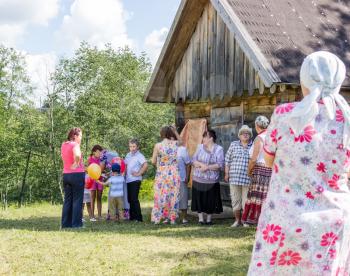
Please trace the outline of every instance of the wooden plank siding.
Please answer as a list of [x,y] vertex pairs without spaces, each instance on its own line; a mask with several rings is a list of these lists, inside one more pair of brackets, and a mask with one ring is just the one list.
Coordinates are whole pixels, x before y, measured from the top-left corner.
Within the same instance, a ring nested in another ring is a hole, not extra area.
[[197,100],[205,101],[218,99],[222,100],[226,97],[242,96],[245,91],[249,91],[250,96],[256,91],[266,90],[263,83],[253,66],[238,44],[234,36],[227,27],[212,5],[209,2],[205,7],[203,12],[199,20],[180,63],[176,70],[173,81],[172,79],[169,85],[173,101],[178,102],[181,98],[182,102]]
[[287,85],[285,87],[277,86],[275,93],[271,95],[270,89],[266,89],[262,96],[257,89],[251,96],[247,91],[240,97],[228,97],[223,100],[218,99],[203,101],[195,101],[180,102],[176,104],[176,124],[182,129],[189,119],[206,119],[209,127],[213,129],[217,132],[218,142],[226,151],[231,141],[238,139],[237,133],[242,124],[246,124],[254,129],[254,123],[257,116],[264,115],[270,118],[275,107],[279,104],[288,102],[299,101],[302,95],[299,87]]

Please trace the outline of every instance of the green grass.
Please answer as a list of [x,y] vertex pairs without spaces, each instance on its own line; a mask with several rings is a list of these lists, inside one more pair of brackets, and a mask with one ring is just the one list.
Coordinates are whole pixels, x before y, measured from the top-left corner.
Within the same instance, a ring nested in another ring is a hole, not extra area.
[[80,230],[67,230],[63,231],[59,230],[61,206],[54,206],[47,204],[42,204],[21,208],[10,208],[5,211],[0,211],[0,275],[18,274],[63,275],[187,275],[246,275],[251,253],[255,230],[242,228],[236,229],[230,229],[231,220],[216,220],[214,226],[210,227],[198,226],[194,220],[186,226],[153,225],[149,222],[151,203],[147,202],[142,205],[145,219],[144,223],[125,222],[121,223],[104,222],[87,223],[85,228]]

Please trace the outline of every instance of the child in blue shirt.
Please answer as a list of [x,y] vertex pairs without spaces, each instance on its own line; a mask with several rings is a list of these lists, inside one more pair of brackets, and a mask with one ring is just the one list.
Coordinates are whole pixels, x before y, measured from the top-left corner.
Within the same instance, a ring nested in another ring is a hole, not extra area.
[[110,186],[108,197],[109,213],[111,220],[116,221],[118,221],[124,219],[124,215],[123,211],[124,205],[124,184],[125,180],[124,176],[122,176],[120,172],[121,168],[119,164],[117,163],[116,163],[112,165],[112,175],[104,185]]

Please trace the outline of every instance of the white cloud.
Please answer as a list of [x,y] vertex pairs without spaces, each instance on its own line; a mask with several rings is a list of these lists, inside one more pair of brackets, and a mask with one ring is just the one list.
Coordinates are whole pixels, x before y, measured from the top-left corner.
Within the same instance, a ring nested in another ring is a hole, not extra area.
[[25,24],[30,23],[43,25],[47,25],[49,20],[53,18],[58,14],[59,8],[59,0],[0,0],[0,24]]
[[25,26],[21,24],[0,24],[0,38],[1,44],[2,44],[8,47],[15,47],[16,43],[17,43],[19,38],[25,33]]
[[18,41],[26,32],[27,27],[30,25],[42,25],[47,26],[50,19],[54,18],[58,14],[59,8],[59,0],[0,0],[0,42],[8,46],[14,46]]
[[156,63],[167,36],[169,29],[164,27],[161,29],[152,31],[145,39],[144,47],[146,52],[150,58],[151,61],[154,66]]
[[126,22],[132,15],[125,11],[121,0],[74,0],[70,8],[70,14],[64,16],[62,25],[56,34],[56,38],[59,43],[60,47],[64,47],[68,50],[73,50],[77,48],[82,41],[86,41],[92,45],[102,48],[106,43],[110,43],[115,48],[122,47],[126,45],[133,47],[133,41],[128,36],[126,28]]
[[50,76],[54,71],[56,65],[58,61],[58,57],[53,53],[45,53],[43,54],[32,55],[30,54],[26,54],[25,57],[27,65],[27,71],[31,81],[35,88],[33,97],[35,102],[38,107],[41,101],[46,98],[48,89],[52,89],[52,85],[50,81]]

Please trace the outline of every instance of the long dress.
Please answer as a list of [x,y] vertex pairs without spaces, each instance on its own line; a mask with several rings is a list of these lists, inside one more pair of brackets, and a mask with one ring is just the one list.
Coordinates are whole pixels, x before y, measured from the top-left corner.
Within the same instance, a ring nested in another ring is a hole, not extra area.
[[350,268],[350,195],[347,176],[350,163],[350,149],[345,149],[342,143],[343,139],[344,118],[342,112],[338,109],[334,120],[327,119],[325,105],[319,102],[319,113],[312,124],[306,126],[301,134],[297,136],[288,125],[287,114],[293,109],[295,104],[291,103],[278,106],[273,115],[267,134],[264,148],[267,154],[276,155],[268,194],[258,224],[255,244],[249,270],[248,275],[306,275],[310,276],[343,275],[349,275]]
[[[251,182],[249,186],[247,197],[242,216],[242,222],[252,224],[257,224],[260,216],[262,206],[267,196],[272,170],[265,165],[264,157],[263,148],[261,148],[255,165],[252,172]],[[262,131],[255,139],[257,142],[259,138],[264,143],[266,136],[266,131]],[[250,150],[250,154],[252,157],[252,154],[255,146],[252,146]]]
[[158,151],[157,164],[158,164],[155,178],[154,189],[154,206],[152,210],[151,221],[157,223],[161,220],[169,220],[174,223],[178,215],[179,205],[180,177],[179,175],[177,155],[178,147],[176,143],[167,141],[164,141],[160,143]]

